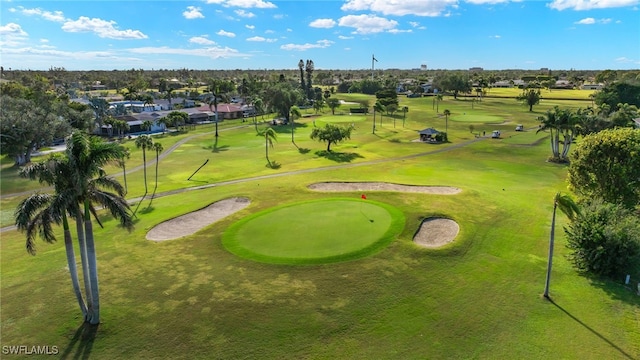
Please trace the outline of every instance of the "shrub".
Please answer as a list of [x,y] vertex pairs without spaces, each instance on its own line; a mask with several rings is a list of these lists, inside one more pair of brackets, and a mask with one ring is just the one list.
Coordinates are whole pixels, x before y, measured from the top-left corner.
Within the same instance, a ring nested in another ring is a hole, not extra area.
[[568,257],[575,267],[584,272],[610,277],[617,277],[633,271],[640,263],[640,219],[630,210],[621,205],[597,201],[593,201],[585,206],[581,215],[574,220],[565,230],[568,242],[567,246],[571,251]]

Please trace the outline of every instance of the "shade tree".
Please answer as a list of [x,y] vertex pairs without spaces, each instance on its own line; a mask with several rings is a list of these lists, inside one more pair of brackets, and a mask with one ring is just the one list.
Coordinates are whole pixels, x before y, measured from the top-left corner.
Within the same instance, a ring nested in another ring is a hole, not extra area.
[[327,152],[331,152],[330,148],[332,144],[337,144],[345,140],[350,139],[351,133],[354,127],[350,126],[347,127],[330,124],[326,124],[324,128],[318,127],[314,128],[311,133],[310,137],[314,140],[327,143]]

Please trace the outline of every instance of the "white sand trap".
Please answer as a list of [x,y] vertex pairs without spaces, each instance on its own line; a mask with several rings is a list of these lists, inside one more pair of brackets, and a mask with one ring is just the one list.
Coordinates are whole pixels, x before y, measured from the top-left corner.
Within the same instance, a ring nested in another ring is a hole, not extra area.
[[423,221],[418,231],[413,240],[418,245],[429,248],[436,248],[447,244],[453,241],[459,232],[459,225],[453,220],[442,218],[428,218]]
[[250,203],[249,198],[235,197],[216,202],[200,210],[196,211],[168,220],[157,225],[148,232],[146,238],[153,241],[160,241],[171,240],[190,235],[207,226],[247,207]]
[[451,195],[460,193],[461,189],[455,187],[437,186],[429,186],[407,185],[379,182],[323,182],[309,185],[308,188],[312,190],[330,192],[367,191],[391,191],[415,193],[423,193],[445,195]]

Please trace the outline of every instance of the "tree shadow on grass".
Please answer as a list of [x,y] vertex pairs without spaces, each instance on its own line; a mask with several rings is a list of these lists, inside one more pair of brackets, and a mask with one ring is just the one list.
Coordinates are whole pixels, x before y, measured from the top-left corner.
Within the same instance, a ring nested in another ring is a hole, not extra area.
[[342,163],[347,162],[351,162],[358,158],[362,158],[364,157],[357,153],[335,152],[323,150],[321,151],[316,151],[315,154],[320,157],[323,157],[336,162]]
[[305,154],[311,151],[310,150],[309,148],[298,148],[298,152],[301,154]]
[[276,161],[272,161],[268,163],[265,166],[271,169],[279,169],[281,168],[281,164]]
[[154,211],[155,207],[154,207],[150,205],[146,207],[145,207],[138,212],[141,214],[146,214],[150,213]]
[[589,331],[603,341],[616,350],[624,357],[628,359],[635,359],[634,357],[626,352],[610,340],[588,325],[583,322],[575,316],[562,307],[551,299],[549,301],[560,310],[572,319]]
[[216,137],[214,141],[213,145],[204,147],[208,150],[210,150],[214,153],[218,153],[221,152],[226,151],[229,149],[229,145],[223,145],[219,146],[218,143],[218,138]]
[[77,359],[89,359],[90,357],[93,346],[99,326],[99,324],[93,325],[85,322],[75,332],[69,343],[60,356],[61,359],[66,359],[70,358]]
[[585,274],[581,274],[589,280],[592,285],[600,289],[613,299],[616,300],[631,304],[638,304],[638,294],[636,293],[638,290],[638,284],[640,280],[631,277],[629,286],[609,280]]

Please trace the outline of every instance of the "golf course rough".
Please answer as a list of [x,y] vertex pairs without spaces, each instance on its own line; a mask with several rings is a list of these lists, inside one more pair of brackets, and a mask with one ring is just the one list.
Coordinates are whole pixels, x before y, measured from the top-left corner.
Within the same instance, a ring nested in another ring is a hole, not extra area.
[[352,260],[365,257],[375,253],[386,247],[402,231],[405,221],[403,213],[391,205],[375,201],[347,198],[330,198],[287,204],[253,214],[235,223],[224,232],[222,241],[225,248],[232,253],[240,257],[265,263],[284,264],[320,264]]

